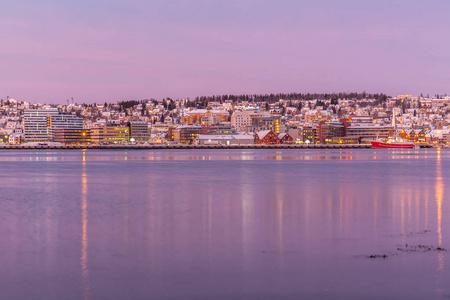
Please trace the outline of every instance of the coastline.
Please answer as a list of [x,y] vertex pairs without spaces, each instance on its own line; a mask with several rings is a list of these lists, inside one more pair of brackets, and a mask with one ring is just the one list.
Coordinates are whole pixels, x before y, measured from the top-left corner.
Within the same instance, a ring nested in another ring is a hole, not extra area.
[[145,150],[180,149],[255,149],[369,149],[373,147],[369,144],[315,144],[311,145],[301,144],[286,144],[264,145],[265,144],[257,145],[182,145],[163,145],[155,144],[153,145],[61,145],[63,146],[45,145],[28,146],[20,145],[10,145],[0,146],[0,150],[72,150],[93,149],[97,150],[102,149],[108,149]]

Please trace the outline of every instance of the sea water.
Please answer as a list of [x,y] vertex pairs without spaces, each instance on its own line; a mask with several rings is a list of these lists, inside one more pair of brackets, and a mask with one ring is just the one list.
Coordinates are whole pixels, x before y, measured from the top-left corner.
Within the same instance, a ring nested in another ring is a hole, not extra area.
[[0,151],[0,299],[86,299],[399,299],[444,299],[450,296],[450,197],[446,193],[450,184],[450,152],[443,150],[253,150],[134,150]]

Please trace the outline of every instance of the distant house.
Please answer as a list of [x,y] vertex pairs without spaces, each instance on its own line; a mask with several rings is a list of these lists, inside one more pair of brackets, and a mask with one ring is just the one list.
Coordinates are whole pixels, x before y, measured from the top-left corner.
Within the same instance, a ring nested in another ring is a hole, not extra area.
[[415,142],[422,142],[422,143],[427,141],[426,133],[424,129],[418,129],[404,130],[404,129],[399,133],[399,137],[408,140]]
[[255,144],[280,144],[280,138],[271,130],[263,130],[265,131],[260,131],[255,134]]
[[293,143],[293,138],[287,133],[282,133],[278,135],[281,144],[288,144]]

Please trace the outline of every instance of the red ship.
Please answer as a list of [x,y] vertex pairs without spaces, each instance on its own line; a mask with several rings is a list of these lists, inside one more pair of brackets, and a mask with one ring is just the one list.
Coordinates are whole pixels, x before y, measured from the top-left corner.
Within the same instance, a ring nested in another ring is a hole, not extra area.
[[385,142],[377,141],[370,141],[372,145],[372,148],[382,148],[401,149],[405,149],[414,148],[414,144],[413,143],[405,142],[401,142],[395,141],[393,142],[389,141]]
[[414,148],[414,143],[409,142],[405,141],[397,135],[396,130],[396,121],[395,112],[396,108],[392,108],[392,123],[395,134],[394,136],[389,137],[385,140],[383,141],[378,139],[377,135],[377,140],[373,141],[370,141],[372,145],[372,148],[378,148],[399,149],[407,149]]

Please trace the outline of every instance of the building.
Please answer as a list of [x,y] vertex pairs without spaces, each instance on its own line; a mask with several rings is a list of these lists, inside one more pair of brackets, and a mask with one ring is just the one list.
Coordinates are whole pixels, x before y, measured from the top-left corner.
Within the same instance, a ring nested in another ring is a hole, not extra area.
[[9,134],[5,132],[0,132],[0,143],[4,144],[8,144],[9,142]]
[[50,116],[49,117],[49,122],[51,126],[51,128],[52,140],[54,137],[54,130],[59,129],[83,129],[83,119],[71,114],[63,113],[60,112],[58,115]]
[[369,140],[379,138],[386,138],[393,135],[393,128],[389,126],[350,126],[346,128],[346,137],[353,138],[357,138],[361,140]]
[[208,128],[207,134],[216,135],[235,134],[236,134],[236,129],[233,127],[226,125],[215,125]]
[[83,119],[79,118],[74,115],[59,112],[57,108],[50,108],[48,109],[28,109],[24,110],[24,137],[27,142],[35,142],[52,141],[55,128],[56,129],[83,129]]
[[248,127],[252,125],[252,119],[251,112],[249,111],[235,111],[231,116],[230,121],[232,126],[238,131],[246,131]]
[[321,121],[330,121],[331,117],[330,113],[327,111],[319,109],[315,110],[312,110],[308,111],[305,115],[305,123],[314,123],[316,124],[320,122]]
[[199,135],[194,138],[194,143],[200,145],[254,145],[254,136],[252,135],[235,134],[211,135]]
[[183,112],[182,122],[185,124],[201,124],[207,126],[217,124],[224,121],[228,121],[230,116],[228,111],[224,110],[200,109],[196,109],[192,110],[188,110]]
[[19,133],[13,133],[9,135],[8,143],[12,145],[15,145],[22,144],[23,140],[23,134]]
[[260,131],[258,132],[254,135],[255,139],[255,144],[280,144],[280,138],[271,130],[266,130],[264,131]]
[[129,127],[104,126],[92,126],[91,129],[91,142],[95,144],[104,144],[121,143],[125,143],[129,142]]
[[64,144],[87,144],[91,142],[91,137],[90,130],[88,129],[63,129],[59,128],[61,129],[55,129],[54,132],[54,142],[58,142]]
[[282,133],[278,135],[281,144],[290,144],[294,142],[293,138],[287,133]]
[[427,139],[425,130],[423,129],[412,129],[410,130],[403,130],[397,135],[400,137],[407,140],[412,141],[416,143],[426,143]]
[[196,136],[203,134],[203,129],[201,126],[197,125],[184,125],[177,127],[174,132],[174,141],[178,143],[181,143],[192,144]]
[[135,141],[148,141],[148,140],[150,136],[149,132],[148,123],[144,122],[132,121],[127,123],[128,128],[129,126],[130,132],[130,140],[132,139]]
[[269,130],[273,131],[273,133],[278,134],[284,132],[285,132],[285,122],[283,121],[282,120],[280,115],[276,115],[272,116],[258,117],[252,118],[252,124],[249,131],[254,132],[264,131]]
[[314,127],[310,126],[306,126],[304,127],[303,128],[300,136],[302,142],[314,144],[317,140],[317,129]]
[[58,109],[54,108],[48,109],[25,109],[23,121],[24,125],[24,137],[27,142],[37,142],[52,141],[52,117],[55,117],[59,115]]
[[344,137],[345,135],[345,128],[343,124],[339,122],[329,122],[321,121],[317,127],[317,134],[318,142],[321,144],[333,143],[333,138],[340,137]]

